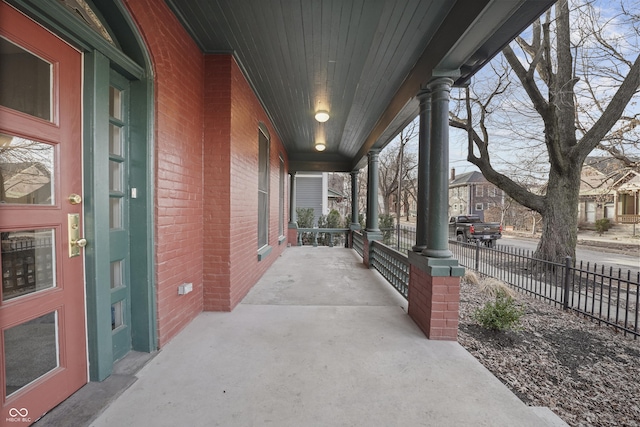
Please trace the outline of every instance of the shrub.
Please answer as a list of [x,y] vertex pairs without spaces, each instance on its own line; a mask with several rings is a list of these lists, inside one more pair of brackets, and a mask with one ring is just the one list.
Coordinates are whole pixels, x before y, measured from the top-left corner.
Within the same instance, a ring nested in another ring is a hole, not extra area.
[[487,277],[480,281],[479,281],[478,285],[481,292],[486,295],[493,297],[497,297],[500,292],[504,293],[507,297],[514,298],[516,297],[516,292],[506,283],[494,278]]
[[465,273],[463,280],[467,283],[468,283],[472,285],[476,285],[476,286],[480,284],[480,281],[476,273],[466,268]]
[[[360,229],[364,229],[366,224],[365,223],[365,217],[363,213],[359,213],[358,216],[358,222],[362,228]],[[349,228],[351,224],[351,214],[347,214],[345,217],[344,226],[345,228]]]
[[314,225],[314,208],[296,208],[297,219],[297,223],[299,228],[312,228]]
[[[342,219],[340,214],[336,209],[332,209],[328,215],[323,215],[318,218],[318,228],[341,228]],[[330,245],[330,234],[326,233],[323,233],[323,236],[318,238],[318,243],[322,245]],[[333,244],[336,245],[342,243],[342,234],[333,235]]]
[[393,226],[394,228],[394,217],[389,214],[383,214],[379,216],[379,227],[382,232],[383,238],[383,244],[387,245],[391,244],[392,237],[394,233]]
[[323,220],[324,226],[319,228],[339,228],[341,227],[342,219],[340,214],[337,210],[333,209],[332,209],[328,215],[324,216],[323,217],[324,222]]
[[[314,224],[314,208],[296,208],[297,218],[297,223],[299,228],[313,228]],[[312,233],[302,233],[300,237],[303,245],[308,244],[312,241],[313,237]]]
[[604,218],[602,219],[596,220],[595,224],[596,230],[599,234],[600,235],[607,231],[611,228],[611,224],[609,219],[608,218]]
[[491,330],[502,331],[513,329],[517,327],[523,314],[523,310],[516,305],[513,298],[508,295],[502,290],[497,290],[495,302],[487,302],[483,308],[477,309],[474,313],[474,319],[483,327]]

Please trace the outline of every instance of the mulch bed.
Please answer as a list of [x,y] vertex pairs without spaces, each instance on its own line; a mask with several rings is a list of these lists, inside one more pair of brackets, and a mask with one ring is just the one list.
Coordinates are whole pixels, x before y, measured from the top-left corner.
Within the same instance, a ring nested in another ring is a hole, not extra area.
[[640,339],[634,340],[610,328],[548,304],[521,294],[516,295],[516,302],[525,310],[519,327],[516,331],[497,332],[484,329],[473,320],[473,312],[494,298],[481,291],[479,286],[463,280],[461,288],[460,320],[458,341],[463,346],[521,399],[530,406],[547,406],[571,426],[640,426]]

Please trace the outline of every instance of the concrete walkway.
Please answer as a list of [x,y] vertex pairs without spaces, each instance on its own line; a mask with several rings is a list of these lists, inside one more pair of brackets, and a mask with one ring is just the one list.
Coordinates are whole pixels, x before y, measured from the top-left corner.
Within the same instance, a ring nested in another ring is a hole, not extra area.
[[543,409],[528,408],[456,342],[429,341],[406,314],[406,302],[377,272],[366,269],[354,251],[341,248],[288,248],[232,313],[202,313],[137,373],[138,379],[92,422],[92,426],[374,426],[536,426],[563,424]]

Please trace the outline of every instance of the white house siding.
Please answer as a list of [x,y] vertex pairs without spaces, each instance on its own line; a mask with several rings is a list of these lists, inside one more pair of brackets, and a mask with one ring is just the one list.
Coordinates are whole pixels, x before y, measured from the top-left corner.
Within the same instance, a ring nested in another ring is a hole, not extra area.
[[296,175],[296,208],[314,208],[314,225],[317,225],[318,217],[323,214],[325,201],[323,199],[323,190],[324,180],[322,175],[312,176]]

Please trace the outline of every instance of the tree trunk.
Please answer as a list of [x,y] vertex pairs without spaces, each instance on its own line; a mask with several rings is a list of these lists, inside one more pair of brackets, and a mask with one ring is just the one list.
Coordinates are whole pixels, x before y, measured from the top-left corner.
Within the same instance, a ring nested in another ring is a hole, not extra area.
[[403,202],[406,219],[407,222],[411,221],[410,220],[410,209],[409,196],[407,192],[405,190],[404,197],[404,202]]
[[387,194],[385,194],[383,198],[383,212],[385,215],[389,215],[390,213],[390,206],[391,200],[390,202],[391,196]]
[[549,177],[549,182],[545,199],[545,208],[542,214],[543,220],[541,238],[535,253],[536,258],[563,264],[567,255],[575,260],[575,248],[577,241],[578,209],[581,167],[576,165],[565,169],[563,173],[552,170]]

